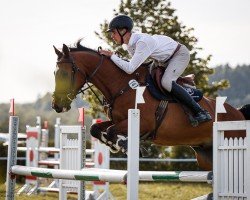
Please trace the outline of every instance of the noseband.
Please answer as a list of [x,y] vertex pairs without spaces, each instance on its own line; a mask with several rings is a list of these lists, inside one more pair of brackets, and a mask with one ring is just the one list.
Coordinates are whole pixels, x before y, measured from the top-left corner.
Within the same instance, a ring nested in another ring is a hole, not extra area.
[[[90,90],[92,86],[89,85],[89,83],[94,76],[97,72],[100,67],[102,66],[103,62],[103,55],[101,55],[100,61],[97,66],[96,66],[94,70],[89,76],[77,66],[75,62],[73,57],[69,57],[71,58],[67,61],[60,62],[59,60],[56,65],[61,64],[67,63],[71,64],[71,78],[70,89],[69,91],[61,92],[58,94],[63,94],[67,97],[66,101],[68,101],[72,102],[74,98],[75,98],[77,94],[82,93],[84,94],[84,91],[90,88]],[[77,92],[74,88],[74,85],[76,77],[77,72],[80,72],[85,78],[85,82],[88,86],[87,88],[83,89],[84,84],[80,90],[78,91]],[[55,91],[53,94],[53,97],[57,96]]]

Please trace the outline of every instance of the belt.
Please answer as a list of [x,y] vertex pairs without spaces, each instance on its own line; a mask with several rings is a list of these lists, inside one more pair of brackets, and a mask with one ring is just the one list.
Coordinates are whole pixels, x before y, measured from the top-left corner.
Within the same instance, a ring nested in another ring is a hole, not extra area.
[[160,61],[155,60],[153,61],[157,64],[156,65],[160,66],[165,67],[167,63],[171,60],[176,53],[177,51],[178,53],[178,51],[182,45],[178,43],[178,44],[172,55],[165,61],[160,62]]
[[178,44],[174,52],[173,53],[164,63],[166,63],[173,58],[173,57],[176,53],[177,51],[178,53],[179,48],[180,50],[181,44],[178,43]]

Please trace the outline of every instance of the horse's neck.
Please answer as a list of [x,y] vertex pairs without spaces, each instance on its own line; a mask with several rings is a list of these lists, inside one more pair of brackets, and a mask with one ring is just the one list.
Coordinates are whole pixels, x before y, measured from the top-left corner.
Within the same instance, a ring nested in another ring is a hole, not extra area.
[[145,78],[148,71],[146,68],[139,67],[133,74],[128,74],[122,70],[117,66],[109,59],[105,59],[103,65],[100,69],[100,70],[97,74],[94,85],[102,92],[106,99],[110,102],[115,99],[113,99],[113,98],[118,96],[124,92],[124,91],[128,91],[129,85],[129,81],[133,79],[136,79],[139,83],[143,83],[145,82]]
[[[93,77],[92,76],[90,82],[96,86],[101,92],[109,102],[111,101],[116,94],[126,87],[129,80],[129,75],[124,72],[117,67],[110,59],[104,57],[103,63],[102,64],[97,71]],[[84,62],[89,64],[84,64],[87,69],[86,68],[87,72],[88,75],[92,74],[100,62],[101,57],[94,55],[89,55],[85,57]]]

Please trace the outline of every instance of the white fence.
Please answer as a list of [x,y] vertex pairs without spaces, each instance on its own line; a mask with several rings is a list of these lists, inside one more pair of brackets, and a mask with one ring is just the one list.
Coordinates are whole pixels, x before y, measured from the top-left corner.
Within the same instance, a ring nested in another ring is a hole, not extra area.
[[[250,156],[249,150],[250,144],[250,121],[230,121],[226,122],[218,122],[214,123],[213,132],[213,175],[213,191],[214,199],[221,199],[234,200],[239,199],[241,200],[250,199]],[[228,131],[241,130],[246,131],[246,138],[225,138],[224,131]]]

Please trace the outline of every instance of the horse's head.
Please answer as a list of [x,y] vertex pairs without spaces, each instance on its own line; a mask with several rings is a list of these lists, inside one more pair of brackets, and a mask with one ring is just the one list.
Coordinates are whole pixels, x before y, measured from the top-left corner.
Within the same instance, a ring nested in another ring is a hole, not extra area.
[[58,49],[54,47],[56,53],[58,57],[57,60],[57,64],[56,69],[54,73],[55,77],[55,90],[53,94],[52,104],[52,108],[58,113],[63,112],[70,110],[71,106],[70,106],[73,100],[76,96],[84,84],[86,80],[86,77],[80,69],[78,68],[74,58],[70,52],[68,47],[64,44],[63,47],[62,52],[58,50]]

